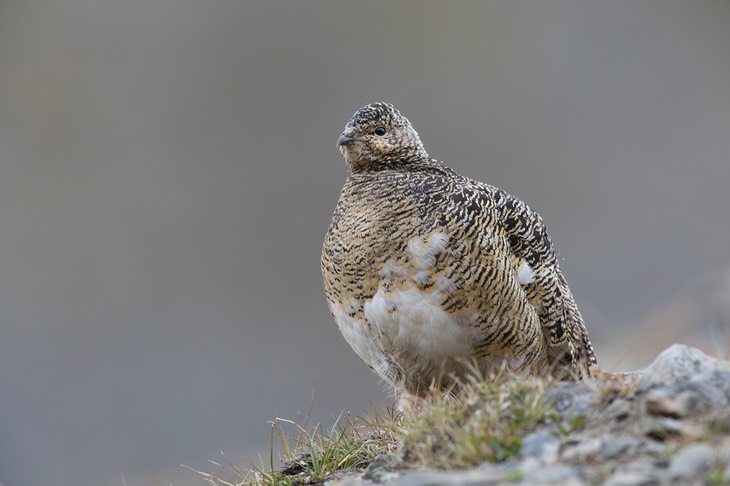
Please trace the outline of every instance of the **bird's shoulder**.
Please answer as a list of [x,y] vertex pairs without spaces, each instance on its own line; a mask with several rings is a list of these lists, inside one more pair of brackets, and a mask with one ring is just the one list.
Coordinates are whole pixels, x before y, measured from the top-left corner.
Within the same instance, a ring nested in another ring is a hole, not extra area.
[[386,170],[353,173],[347,178],[334,214],[331,230],[341,230],[352,236],[366,234],[377,236],[382,231],[367,231],[375,226],[386,227],[395,226],[439,229],[460,239],[496,237],[506,242],[506,248],[517,257],[524,260],[534,268],[542,264],[552,264],[555,257],[552,242],[541,217],[522,200],[495,186],[463,176],[439,161],[432,159],[419,163],[411,163],[402,167],[394,166]]
[[524,240],[532,240],[533,245],[551,247],[552,245],[543,220],[540,215],[521,199],[498,187],[462,175],[437,160],[434,165],[410,172],[406,180],[412,194],[416,194],[433,211],[443,213],[445,221],[504,233],[512,247],[519,253],[524,249]]

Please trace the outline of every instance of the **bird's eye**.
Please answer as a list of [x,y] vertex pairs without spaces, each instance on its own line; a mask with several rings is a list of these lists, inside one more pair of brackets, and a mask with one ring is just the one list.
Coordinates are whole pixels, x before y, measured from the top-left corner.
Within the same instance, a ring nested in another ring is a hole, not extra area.
[[382,136],[386,134],[386,129],[383,127],[377,127],[374,131],[375,135]]

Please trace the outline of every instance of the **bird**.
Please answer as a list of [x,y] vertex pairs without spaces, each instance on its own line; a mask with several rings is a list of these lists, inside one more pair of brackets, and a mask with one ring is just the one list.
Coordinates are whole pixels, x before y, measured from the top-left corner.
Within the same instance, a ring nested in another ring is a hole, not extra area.
[[390,103],[376,101],[355,112],[336,142],[349,170],[322,246],[321,267],[327,304],[339,331],[355,352],[398,396],[424,396],[434,387],[446,389],[476,367],[484,373],[505,369],[517,376],[548,375],[563,379],[587,378],[597,360],[582,317],[560,268],[555,248],[541,217],[521,200],[496,187],[463,176],[429,155],[410,121]]

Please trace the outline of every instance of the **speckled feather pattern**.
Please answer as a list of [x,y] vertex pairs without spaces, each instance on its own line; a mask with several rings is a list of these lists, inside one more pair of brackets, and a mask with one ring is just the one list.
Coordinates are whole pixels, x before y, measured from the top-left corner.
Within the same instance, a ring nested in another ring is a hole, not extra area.
[[351,168],[325,238],[321,262],[326,300],[339,329],[357,354],[398,393],[422,394],[430,385],[447,386],[450,376],[463,374],[466,361],[474,360],[484,370],[505,365],[516,373],[549,373],[562,378],[585,376],[596,359],[581,316],[559,266],[553,244],[540,216],[522,201],[493,186],[465,178],[428,155],[411,123],[388,103],[373,103],[356,112],[337,143]]

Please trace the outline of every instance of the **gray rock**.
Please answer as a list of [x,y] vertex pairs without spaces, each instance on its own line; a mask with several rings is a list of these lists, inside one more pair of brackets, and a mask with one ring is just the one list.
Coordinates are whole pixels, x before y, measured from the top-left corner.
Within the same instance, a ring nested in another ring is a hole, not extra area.
[[577,469],[570,466],[560,464],[541,468],[532,468],[523,475],[522,483],[528,485],[580,485],[584,484],[581,480]]
[[337,486],[369,486],[375,483],[364,480],[362,477],[356,476],[346,476],[339,479],[334,482]]
[[502,471],[494,470],[485,470],[469,469],[471,470],[453,471],[421,470],[409,473],[386,484],[392,486],[486,486],[499,485],[507,483],[507,479]]
[[714,410],[722,410],[727,408],[730,403],[730,371],[718,369],[705,371],[683,383],[678,383],[668,387],[651,389],[647,394],[645,400],[647,413],[678,418],[692,416]]
[[592,459],[596,458],[601,447],[602,442],[600,438],[588,438],[588,439],[580,441],[576,443],[568,443],[563,449],[560,454],[560,459],[564,461],[582,463]]
[[609,418],[617,420],[622,420],[626,418],[630,415],[631,411],[631,404],[627,399],[617,398],[606,408],[605,413]]
[[336,486],[363,486],[367,484],[373,484],[369,481],[365,481],[359,476],[346,476],[335,481]]
[[705,372],[715,370],[723,370],[730,371],[730,362],[711,357],[695,348],[679,344],[674,344],[661,353],[646,369],[637,383],[637,391],[646,392],[657,387],[666,388],[685,383]]
[[639,439],[633,437],[623,436],[610,436],[602,439],[598,453],[602,459],[611,459],[623,454],[632,454],[637,451],[641,443]]
[[530,457],[517,462],[509,471],[509,472],[513,474],[517,472],[524,474],[526,474],[534,470],[543,469],[545,466],[538,458],[534,457]]
[[661,470],[657,469],[656,464],[652,461],[645,458],[641,458],[623,465],[617,468],[615,472],[605,481],[604,485],[619,486],[643,486],[656,485],[660,484],[661,474]]
[[516,474],[521,472],[526,462],[515,458],[513,458],[505,462],[499,463],[484,463],[478,468],[481,470],[491,470],[496,471],[504,475],[512,476]]
[[560,439],[547,430],[541,430],[527,435],[522,440],[520,454],[520,458],[539,458],[546,462],[554,462],[557,458],[557,456]]
[[639,453],[655,459],[665,459],[667,452],[667,447],[665,443],[657,440],[646,440],[642,442],[639,451]]
[[402,461],[396,456],[389,454],[379,454],[370,463],[362,477],[367,480],[371,480],[380,483],[392,480],[400,476],[400,473],[391,471],[401,465],[402,465]]
[[704,443],[694,443],[684,447],[672,457],[667,475],[670,481],[675,481],[683,479],[690,479],[695,478],[709,470],[714,464],[716,460],[715,450],[711,445]]
[[642,418],[639,427],[643,435],[659,440],[665,440],[685,435],[687,431],[687,427],[682,421],[666,417],[657,417],[647,416]]
[[667,389],[657,389],[649,392],[645,399],[645,409],[648,414],[668,417],[673,418],[680,418],[686,416],[688,413],[687,401],[680,402],[671,396]]
[[565,420],[570,421],[580,417],[588,416],[595,412],[595,408],[593,390],[588,384],[581,382],[562,382],[553,386],[546,392],[545,397],[548,404],[554,406],[559,415]]
[[718,360],[718,368],[710,371],[707,380],[715,389],[723,391],[726,397],[730,397],[730,366],[728,361]]
[[652,486],[660,484],[660,480],[659,475],[653,471],[640,472],[642,471],[618,471],[611,476],[605,481],[604,486]]

